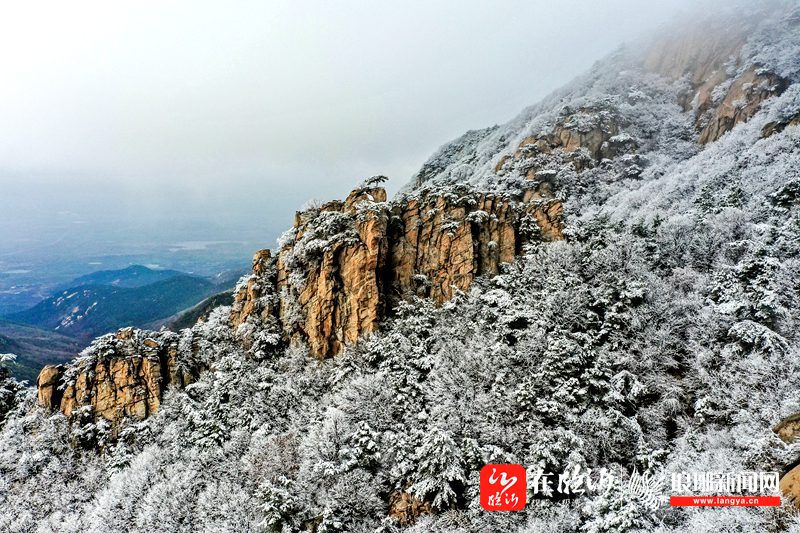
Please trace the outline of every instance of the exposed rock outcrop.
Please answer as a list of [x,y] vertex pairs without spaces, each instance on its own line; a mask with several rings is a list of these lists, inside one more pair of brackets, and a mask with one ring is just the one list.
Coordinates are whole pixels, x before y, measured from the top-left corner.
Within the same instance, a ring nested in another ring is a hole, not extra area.
[[94,419],[102,418],[114,423],[125,417],[143,420],[159,407],[165,388],[171,384],[182,387],[196,379],[196,372],[188,369],[178,363],[178,335],[170,332],[157,333],[124,328],[113,335],[101,336],[89,350],[92,354],[83,356],[70,366],[46,366],[41,372],[37,380],[39,404],[44,407],[61,410],[68,418],[79,408],[90,406]]
[[567,152],[573,152],[585,147],[594,160],[601,160],[605,156],[602,149],[604,144],[619,132],[619,122],[609,110],[601,109],[584,108],[568,114],[555,128],[554,135],[559,145]]
[[[783,494],[793,502],[795,506],[800,507],[800,464],[795,464],[790,466],[780,479],[780,489]],[[780,439],[789,444],[795,442],[800,436],[800,413],[796,413],[780,421],[773,429]]]
[[796,507],[800,507],[800,465],[795,467],[781,477],[779,485],[781,493],[793,503]]
[[453,297],[454,292],[466,290],[477,276],[498,274],[500,263],[510,263],[518,253],[523,243],[537,238],[548,241],[561,239],[561,203],[555,200],[538,201],[525,204],[502,195],[486,194],[475,194],[454,198],[443,195],[433,195],[411,200],[393,208],[390,241],[389,275],[391,296],[401,298],[414,295],[431,298],[441,303]]
[[800,125],[800,112],[792,117],[767,123],[762,129],[762,137],[766,138],[781,132],[790,126],[796,126]]
[[[715,80],[711,88],[726,79],[726,67],[739,56],[742,48],[753,30],[753,23],[743,24],[741,19],[716,18],[713,22],[706,19],[699,21],[686,20],[682,25],[681,39],[676,39],[673,32],[664,32],[654,40],[645,52],[643,62],[644,68],[672,79],[686,78],[691,88],[695,89]],[[687,111],[692,98],[691,95],[685,102]]]
[[[747,70],[733,80],[723,99],[716,106],[713,100],[713,93],[698,93],[698,126],[705,124],[700,132],[699,143],[705,144],[716,140],[735,126],[750,119],[760,108],[763,101],[773,96],[779,95],[786,89],[786,81],[771,73],[761,73],[752,68]],[[703,116],[703,113],[710,113],[708,117]]]
[[430,502],[421,500],[409,492],[396,490],[390,494],[389,501],[389,511],[388,516],[394,519],[402,526],[412,525],[420,516],[432,513],[432,507]]
[[[388,203],[384,188],[369,186],[354,190],[344,202],[334,201],[296,214],[295,222],[276,257],[267,249],[255,253],[252,275],[237,287],[229,319],[234,328],[244,327],[250,334],[240,336],[249,350],[256,336],[274,330],[283,341],[307,344],[312,355],[321,358],[333,356],[362,335],[374,331],[399,300],[414,296],[429,297],[440,303],[467,289],[477,276],[498,274],[502,263],[511,262],[526,241],[561,239],[561,204],[549,189],[540,187],[521,198],[479,192],[463,187],[430,192]],[[179,363],[178,346],[182,334],[148,332],[127,328],[101,338],[71,366],[45,366],[38,378],[38,404],[61,411],[70,418],[78,408],[90,407],[92,418],[117,422],[124,417],[142,420],[158,409],[167,385],[184,386],[194,380],[199,370]]]
[[252,319],[264,321],[275,315],[283,336],[291,342],[306,342],[312,355],[322,358],[338,354],[361,335],[373,331],[399,300],[413,296],[429,297],[440,303],[451,298],[456,291],[466,290],[477,276],[497,274],[501,263],[511,262],[525,241],[561,239],[561,203],[551,197],[528,195],[524,199],[478,192],[465,188],[428,192],[389,203],[382,187],[367,187],[354,190],[344,202],[335,201],[297,214],[294,227],[287,235],[275,262],[266,250],[255,255],[253,275],[239,287],[231,314],[231,324],[238,328]]
[[[563,108],[550,133],[525,137],[520,143],[513,156],[514,161],[530,159],[542,154],[550,154],[555,150],[559,149],[565,154],[568,161],[572,162],[576,170],[580,171],[604,159],[610,159],[626,153],[634,153],[637,148],[635,140],[627,134],[620,134],[623,125],[622,120],[611,104],[603,106],[588,106],[577,109]],[[511,156],[505,155],[496,164],[495,171],[499,173]],[[535,165],[527,170],[526,177],[535,180],[539,168]]]
[[381,276],[386,260],[388,246],[387,231],[389,207],[386,203],[386,194],[382,187],[354,190],[344,202],[329,202],[320,209],[299,213],[296,218],[293,241],[285,245],[280,251],[277,265],[278,273],[277,281],[280,298],[280,318],[286,332],[293,341],[306,340],[313,355],[323,357],[339,353],[346,343],[354,342],[358,336],[375,330],[385,304]]
[[65,369],[65,365],[46,365],[40,372],[37,379],[37,400],[39,405],[50,408],[60,408],[63,390],[59,390],[60,381],[63,376]]
[[753,24],[733,23],[729,20],[719,19],[711,26],[688,22],[683,39],[675,39],[670,34],[656,40],[644,56],[643,67],[672,79],[684,79],[687,83],[687,89],[680,97],[679,103],[687,110],[694,109],[699,143],[704,144],[715,141],[738,124],[749,120],[760,108],[764,100],[781,94],[786,88],[787,82],[773,73],[764,70],[758,65],[747,65],[742,58],[742,50],[753,29]]
[[796,441],[800,435],[800,412],[785,418],[778,423],[772,430],[785,442],[790,443]]
[[265,318],[274,314],[276,310],[273,306],[271,300],[263,298],[265,294],[265,289],[274,287],[275,282],[275,276],[269,274],[275,270],[269,268],[274,262],[270,250],[264,249],[256,252],[252,261],[253,276],[248,278],[245,285],[240,287],[235,291],[232,309],[231,321],[236,324],[241,324],[250,316],[261,316]]

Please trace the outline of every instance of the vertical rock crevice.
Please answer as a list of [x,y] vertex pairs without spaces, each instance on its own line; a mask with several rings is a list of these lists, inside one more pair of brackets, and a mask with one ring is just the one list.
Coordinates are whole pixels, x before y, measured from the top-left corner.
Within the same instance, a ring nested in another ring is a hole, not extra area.
[[[480,193],[465,187],[422,193],[389,203],[384,188],[362,187],[352,192],[344,202],[334,201],[296,214],[294,227],[288,232],[274,264],[277,273],[274,283],[255,267],[268,252],[256,253],[253,275],[239,287],[231,314],[231,326],[249,331],[248,324],[265,320],[262,309],[275,313],[280,334],[291,343],[306,343],[312,355],[319,358],[333,357],[362,335],[376,330],[381,319],[389,315],[399,301],[413,297],[428,297],[440,303],[452,298],[457,291],[466,291],[477,276],[498,274],[501,264],[513,261],[525,241],[561,239],[561,204],[558,200],[540,198],[526,202],[501,194]],[[257,302],[269,294],[274,295],[278,305],[264,306]],[[536,235],[523,230],[523,226],[537,226]]]
[[114,334],[102,337],[95,342],[88,352],[70,366],[45,366],[37,380],[38,393],[37,398],[39,405],[62,412],[69,418],[79,409],[90,408],[93,419],[103,419],[115,423],[126,417],[139,420],[145,419],[158,409],[167,386],[171,384],[182,387],[194,381],[197,373],[188,371],[178,364],[178,335],[170,332],[155,333],[125,328]]

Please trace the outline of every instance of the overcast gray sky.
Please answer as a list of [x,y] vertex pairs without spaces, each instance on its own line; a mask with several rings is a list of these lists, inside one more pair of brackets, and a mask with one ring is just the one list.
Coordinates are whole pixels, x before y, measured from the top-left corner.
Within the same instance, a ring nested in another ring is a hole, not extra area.
[[364,176],[380,173],[390,176],[390,191],[399,188],[438,146],[470,129],[507,121],[523,108],[574,77],[621,43],[653,30],[691,2],[631,0],[413,1],[50,1],[4,2],[0,12],[0,232],[36,241],[44,227],[89,232],[112,226],[139,230],[145,239],[158,239],[159,232],[199,220],[209,222],[209,240],[255,230],[270,246],[277,231],[291,224],[291,212],[307,199],[341,197]]

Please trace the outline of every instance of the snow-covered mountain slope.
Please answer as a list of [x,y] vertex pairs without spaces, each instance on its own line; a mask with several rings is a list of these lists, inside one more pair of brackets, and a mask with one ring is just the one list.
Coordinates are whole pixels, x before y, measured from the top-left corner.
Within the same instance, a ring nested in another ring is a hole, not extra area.
[[[566,179],[563,159],[581,160],[580,168],[591,167],[591,177],[613,179],[633,174],[644,181],[662,170],[657,166],[648,172],[647,167],[663,158],[675,163],[687,160],[700,150],[700,145],[716,139],[736,124],[750,119],[765,98],[782,92],[800,76],[797,43],[798,15],[785,2],[734,3],[706,18],[685,20],[663,29],[659,35],[626,45],[598,63],[589,72],[525,111],[507,124],[470,132],[439,149],[425,164],[404,190],[409,192],[424,183],[471,183],[494,190],[524,188],[533,176],[531,169]],[[585,146],[589,153],[573,154]]]
[[[765,13],[759,5],[723,12],[622,50],[595,65],[592,71],[508,124],[469,134],[439,150],[399,198],[387,203],[374,188],[356,191],[361,206],[336,201],[302,213],[284,239],[277,268],[270,253],[258,253],[253,274],[240,284],[234,308],[220,307],[200,324],[176,334],[135,332],[100,339],[58,377],[72,398],[70,417],[36,406],[35,391],[20,392],[4,377],[2,410],[8,413],[0,434],[0,529],[12,531],[642,531],[790,531],[800,529],[798,514],[786,498],[780,508],[679,509],[660,504],[674,473],[788,471],[800,458],[792,416],[799,413],[800,321],[800,98],[798,58],[800,18],[797,3],[778,2]],[[558,239],[516,239],[519,227],[509,223],[508,263],[496,261],[500,233],[471,232],[489,220],[498,225],[507,209],[475,214],[474,194],[496,206],[563,203]],[[479,506],[479,470],[486,463],[521,463],[529,469],[528,503],[522,512],[487,513]],[[454,272],[442,246],[407,248],[407,241],[444,243],[457,234],[463,237],[459,255],[490,265],[439,299],[428,290],[434,263]],[[370,325],[323,360],[302,334],[311,315],[323,337],[354,316]],[[423,291],[393,299],[389,314],[360,307],[364,288],[411,287],[418,281]],[[557,491],[559,472],[610,473],[610,490]],[[146,391],[156,413],[137,417],[138,389],[112,390],[99,376],[107,366]],[[402,222],[413,204],[418,233],[437,237],[428,241],[385,229]],[[533,492],[534,475],[551,472],[554,495]],[[414,261],[381,263],[382,258],[400,256],[409,249]],[[159,375],[184,376],[164,389]],[[116,397],[125,398],[124,413],[114,411]],[[38,392],[54,395],[54,382]],[[102,395],[105,416],[95,411]]]

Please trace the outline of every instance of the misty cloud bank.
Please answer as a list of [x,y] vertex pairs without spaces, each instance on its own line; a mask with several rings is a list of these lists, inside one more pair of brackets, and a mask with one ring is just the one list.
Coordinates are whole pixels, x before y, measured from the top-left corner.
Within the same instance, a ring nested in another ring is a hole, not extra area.
[[155,241],[165,228],[192,227],[198,217],[208,222],[208,238],[223,238],[257,227],[250,235],[268,245],[288,223],[291,212],[307,199],[339,197],[363,176],[379,173],[391,176],[390,191],[399,188],[438,146],[469,129],[505,121],[618,46],[660,25],[691,2],[649,3],[621,0],[599,4],[572,0],[555,4],[544,2],[422,2],[381,5],[358,2],[271,3],[151,2],[133,4],[30,2],[7,7],[0,23],[0,63],[5,79],[0,89],[0,189],[0,227],[8,247],[22,246],[14,239],[43,243],[60,234],[80,234],[90,239],[95,231],[136,229]]

